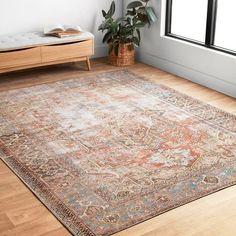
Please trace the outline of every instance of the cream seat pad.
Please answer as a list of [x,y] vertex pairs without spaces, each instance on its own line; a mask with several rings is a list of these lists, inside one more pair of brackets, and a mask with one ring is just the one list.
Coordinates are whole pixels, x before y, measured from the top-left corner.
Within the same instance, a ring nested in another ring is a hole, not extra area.
[[29,48],[38,46],[49,45],[65,43],[81,41],[92,39],[94,38],[94,35],[88,32],[83,31],[81,34],[75,36],[71,36],[62,38],[58,38],[49,36],[45,36],[43,33],[37,32],[19,34],[8,36],[0,36],[0,51],[8,51],[20,49]]

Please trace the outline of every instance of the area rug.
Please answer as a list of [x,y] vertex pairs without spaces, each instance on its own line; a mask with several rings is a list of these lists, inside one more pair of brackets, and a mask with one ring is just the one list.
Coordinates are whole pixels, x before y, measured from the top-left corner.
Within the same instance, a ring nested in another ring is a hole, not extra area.
[[110,235],[156,216],[164,212],[222,189],[236,184],[236,117],[220,110],[141,77],[127,70],[110,72],[88,77],[79,78],[26,88],[2,92],[0,94],[0,152],[1,158],[29,188],[70,231],[73,235]]

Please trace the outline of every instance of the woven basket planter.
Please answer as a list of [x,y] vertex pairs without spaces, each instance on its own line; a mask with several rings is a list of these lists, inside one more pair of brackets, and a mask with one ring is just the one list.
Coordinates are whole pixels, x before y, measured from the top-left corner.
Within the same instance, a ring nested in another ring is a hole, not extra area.
[[132,43],[129,43],[125,44],[119,44],[119,46],[118,57],[115,53],[114,50],[108,55],[108,62],[113,65],[116,66],[126,66],[133,65],[135,61],[135,51],[133,47]]

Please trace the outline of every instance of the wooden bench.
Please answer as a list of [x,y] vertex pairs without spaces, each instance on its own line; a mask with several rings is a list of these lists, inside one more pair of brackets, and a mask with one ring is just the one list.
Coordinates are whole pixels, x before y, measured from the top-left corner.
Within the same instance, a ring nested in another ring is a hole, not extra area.
[[60,39],[53,37],[46,37],[41,34],[37,32],[35,33],[29,33],[21,35],[0,37],[0,73],[14,71],[23,69],[63,63],[82,61],[86,61],[87,63],[88,70],[91,69],[89,57],[94,54],[94,38],[92,34],[88,32],[83,32],[77,36],[68,37]]

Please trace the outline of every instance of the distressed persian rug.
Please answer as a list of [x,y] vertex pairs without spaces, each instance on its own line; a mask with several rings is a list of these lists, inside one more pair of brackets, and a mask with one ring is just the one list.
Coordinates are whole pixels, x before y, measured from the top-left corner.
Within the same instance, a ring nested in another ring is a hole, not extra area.
[[236,117],[163,86],[156,84],[127,71],[117,71],[98,75],[3,92],[0,93],[0,157],[29,188],[74,235],[110,235],[189,202],[217,191],[236,184]]

